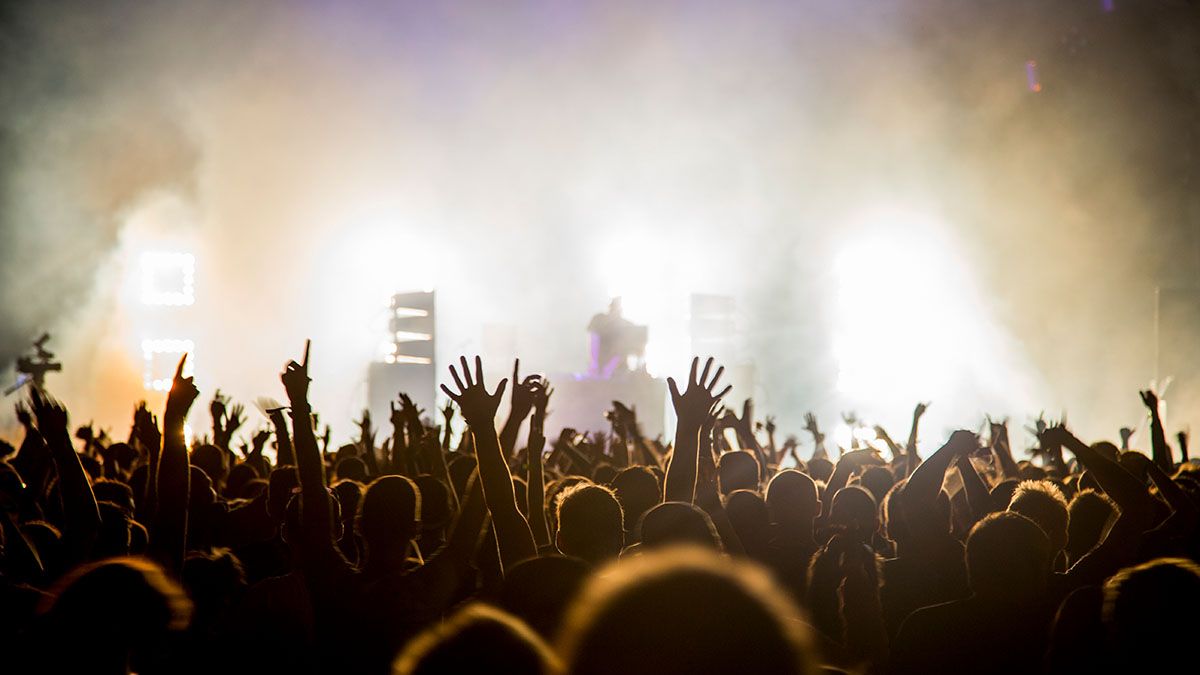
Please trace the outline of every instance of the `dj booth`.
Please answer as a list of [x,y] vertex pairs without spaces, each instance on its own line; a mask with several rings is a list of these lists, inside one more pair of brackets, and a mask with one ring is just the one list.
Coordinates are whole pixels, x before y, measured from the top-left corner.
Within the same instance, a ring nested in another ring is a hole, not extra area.
[[667,391],[665,380],[653,378],[643,370],[637,371],[618,371],[608,378],[596,378],[578,374],[561,374],[549,376],[555,391],[550,406],[552,414],[547,419],[548,432],[556,434],[558,430],[569,427],[581,431],[609,431],[611,426],[603,414],[611,408],[614,400],[635,408],[642,433],[650,439],[664,432]]

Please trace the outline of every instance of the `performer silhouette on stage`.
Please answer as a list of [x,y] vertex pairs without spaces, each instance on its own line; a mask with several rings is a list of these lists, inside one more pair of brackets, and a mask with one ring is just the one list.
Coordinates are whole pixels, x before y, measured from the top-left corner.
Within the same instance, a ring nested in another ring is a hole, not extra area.
[[[622,316],[621,297],[611,299],[608,311],[594,316],[589,323],[590,349],[589,376],[605,379],[611,378],[616,372],[644,369],[644,357],[648,334],[647,328],[630,322]],[[630,368],[630,357],[634,358],[635,364],[634,368]]]

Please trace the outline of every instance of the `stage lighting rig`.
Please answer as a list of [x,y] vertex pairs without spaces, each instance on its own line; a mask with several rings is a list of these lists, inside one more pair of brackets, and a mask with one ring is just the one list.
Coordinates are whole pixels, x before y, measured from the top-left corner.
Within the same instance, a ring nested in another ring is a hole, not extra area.
[[49,333],[43,333],[33,344],[34,354],[30,356],[22,356],[18,358],[16,368],[18,375],[17,382],[5,390],[5,395],[11,395],[30,382],[38,389],[43,389],[45,382],[45,374],[49,372],[61,372],[62,364],[54,360],[54,354],[44,347],[51,337]]

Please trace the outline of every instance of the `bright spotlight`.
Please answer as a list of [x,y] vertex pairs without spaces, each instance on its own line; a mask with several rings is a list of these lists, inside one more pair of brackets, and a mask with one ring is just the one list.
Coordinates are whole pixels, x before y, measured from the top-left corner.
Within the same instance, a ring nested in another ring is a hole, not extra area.
[[851,404],[871,416],[909,409],[918,401],[937,399],[939,415],[971,414],[985,408],[1011,410],[1030,400],[1032,385],[1027,364],[983,301],[968,263],[943,224],[923,215],[893,210],[868,213],[852,229],[860,234],[843,248],[835,263],[836,305],[834,310],[833,353],[838,367],[837,388]]
[[174,373],[181,355],[186,353],[190,356],[185,363],[183,372],[184,376],[191,376],[194,371],[195,354],[193,341],[186,339],[144,339],[141,344],[144,364],[143,377],[145,389],[164,392],[170,389]]
[[953,251],[935,235],[929,223],[906,214],[885,212],[873,216],[864,236],[846,246],[835,261],[837,292],[835,315],[834,353],[838,366],[837,389],[852,399],[888,404],[918,400],[934,391],[945,391],[960,365],[970,358],[974,347],[971,325],[979,317],[980,309],[966,294]]
[[145,305],[189,306],[194,304],[195,258],[191,253],[155,251],[142,253],[140,258],[141,278],[141,302]]

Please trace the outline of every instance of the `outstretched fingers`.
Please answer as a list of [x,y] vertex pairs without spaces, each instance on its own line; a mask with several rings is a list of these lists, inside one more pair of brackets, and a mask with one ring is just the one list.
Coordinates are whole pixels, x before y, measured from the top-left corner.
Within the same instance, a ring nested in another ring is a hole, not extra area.
[[698,380],[693,379],[694,382],[707,389],[710,387],[704,387],[704,383],[707,378],[711,368],[714,363],[714,359],[710,356],[706,361],[703,369]]
[[471,376],[470,367],[465,355],[460,357],[460,362],[463,373],[462,374],[468,388],[469,387],[475,384]]

